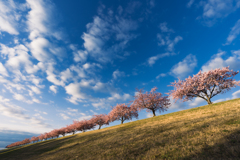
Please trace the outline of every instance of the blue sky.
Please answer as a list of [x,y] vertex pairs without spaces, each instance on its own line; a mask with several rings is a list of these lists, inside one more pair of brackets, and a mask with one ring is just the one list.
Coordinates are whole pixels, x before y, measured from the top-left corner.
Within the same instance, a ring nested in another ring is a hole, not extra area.
[[[82,1],[73,0],[69,1],[59,0],[0,0],[0,120],[0,149],[10,143],[42,133],[71,124],[73,120],[89,119],[94,114],[110,113],[111,107],[119,103],[127,103],[132,100],[137,88],[143,88],[147,91],[156,86],[159,92],[165,95],[175,88],[170,86],[171,82],[178,81],[178,77],[182,80],[199,72],[229,66],[230,70],[238,71],[240,67],[240,0],[216,0],[156,1],[152,0],[136,1],[114,1],[106,0],[98,1],[94,0]],[[174,100],[170,97],[171,106],[164,114],[201,106],[208,104],[204,100],[197,98],[187,102],[178,101],[174,105]],[[240,89],[238,86],[224,94],[220,94],[212,99],[214,103],[240,97]],[[152,114],[142,110],[139,114],[139,120],[152,116]],[[120,122],[116,121],[109,126],[120,124]],[[233,79],[240,80],[239,73]]]

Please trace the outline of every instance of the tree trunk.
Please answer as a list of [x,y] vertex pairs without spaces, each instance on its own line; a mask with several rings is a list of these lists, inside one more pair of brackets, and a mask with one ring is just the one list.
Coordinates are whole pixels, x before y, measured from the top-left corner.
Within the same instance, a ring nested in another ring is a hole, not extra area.
[[207,99],[208,105],[212,104],[211,100],[210,99],[210,98]]
[[99,125],[99,129],[101,129],[101,126],[103,125]]
[[157,116],[155,114],[155,110],[152,110],[153,114],[153,117]]
[[123,117],[121,117],[121,124],[123,124],[124,120],[123,121]]

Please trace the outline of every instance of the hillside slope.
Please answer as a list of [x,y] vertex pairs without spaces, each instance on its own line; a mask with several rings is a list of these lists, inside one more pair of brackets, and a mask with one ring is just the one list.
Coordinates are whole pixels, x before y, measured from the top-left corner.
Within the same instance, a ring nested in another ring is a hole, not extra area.
[[124,160],[131,159],[240,159],[240,98],[232,100],[226,101],[200,107],[177,112],[136,121],[124,124],[97,130],[87,132],[46,141],[28,145],[0,153],[0,160],[43,160],[60,160],[75,159],[84,160],[89,159],[96,160],[107,159],[111,160],[124,159]]

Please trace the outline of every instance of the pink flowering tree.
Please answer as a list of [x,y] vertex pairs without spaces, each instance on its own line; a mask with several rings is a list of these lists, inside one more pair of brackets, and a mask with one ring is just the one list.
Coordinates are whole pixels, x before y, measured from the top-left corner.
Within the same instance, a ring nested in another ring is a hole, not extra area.
[[42,134],[38,136],[38,137],[41,142],[44,138],[44,134]]
[[138,112],[135,108],[131,107],[126,106],[128,105],[122,104],[118,104],[114,107],[113,107],[109,114],[110,121],[112,122],[116,120],[121,120],[121,123],[122,125],[125,120],[131,120],[133,117],[138,118]]
[[230,90],[230,87],[237,87],[234,85],[236,85],[240,86],[240,81],[236,81],[231,78],[232,79],[228,79],[226,78],[234,77],[239,71],[238,72],[230,71],[229,66],[222,69],[217,69],[206,72],[201,73],[201,69],[198,74],[194,75],[193,77],[189,76],[189,78],[186,78],[185,81],[181,81],[179,78],[179,82],[175,82],[168,86],[173,86],[177,89],[172,91],[169,93],[165,93],[171,95],[175,100],[175,104],[178,99],[184,100],[182,101],[184,102],[193,99],[193,97],[199,97],[205,100],[208,104],[212,104],[211,99],[215,96],[220,93],[224,93],[229,90]]
[[78,121],[74,121],[74,123],[76,126],[76,130],[84,132],[87,130],[89,130],[93,128],[94,128],[95,124],[93,123],[91,119],[89,120],[84,120]]
[[33,136],[33,138],[32,136],[30,141],[34,143],[35,142],[39,140],[39,137],[37,137]]
[[59,130],[57,129],[55,129],[50,132],[49,133],[50,137],[53,139],[55,137],[57,137],[58,139],[60,132],[59,134]]
[[92,123],[96,123],[94,124],[99,125],[99,128],[100,130],[101,126],[105,124],[105,125],[109,125],[109,123],[110,119],[108,115],[104,114],[99,114],[101,115],[93,115],[93,118],[91,119]]
[[158,112],[165,111],[166,111],[170,104],[170,99],[168,99],[168,96],[162,97],[162,94],[157,92],[155,94],[155,92],[157,89],[157,87],[153,87],[150,92],[143,93],[143,91],[141,88],[140,90],[136,89],[138,94],[134,96],[135,98],[131,106],[134,108],[139,109],[137,110],[147,109],[147,112],[151,112],[153,113],[153,117],[157,115],[154,113],[158,110],[160,111]]
[[68,125],[67,126],[68,130],[70,130],[69,134],[70,133],[75,134],[76,130],[77,127],[75,123]]

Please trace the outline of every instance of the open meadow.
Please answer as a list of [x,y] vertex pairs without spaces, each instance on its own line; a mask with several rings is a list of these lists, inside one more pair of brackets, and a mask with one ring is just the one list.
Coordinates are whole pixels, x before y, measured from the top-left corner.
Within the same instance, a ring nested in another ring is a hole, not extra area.
[[27,145],[13,149],[4,150],[4,152],[0,152],[0,159],[3,160],[74,160],[119,160],[135,160],[145,159],[149,160],[160,159],[226,159],[240,159],[240,98],[194,108],[158,116],[105,128],[63,137]]

